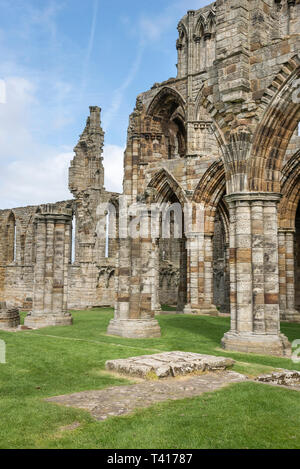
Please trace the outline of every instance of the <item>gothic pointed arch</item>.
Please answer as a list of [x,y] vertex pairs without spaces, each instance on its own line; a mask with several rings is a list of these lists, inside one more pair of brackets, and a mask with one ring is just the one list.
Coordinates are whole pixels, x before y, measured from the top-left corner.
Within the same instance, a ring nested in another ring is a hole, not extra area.
[[201,14],[200,14],[196,24],[194,37],[195,39],[196,40],[201,38],[202,37],[203,37],[205,30],[205,24],[206,22],[204,16]]
[[11,210],[8,215],[7,218],[5,234],[6,256],[5,254],[6,262],[9,264],[15,261],[16,255],[16,218],[15,213]]
[[160,204],[167,201],[172,200],[173,195],[178,199],[182,206],[187,202],[187,198],[181,186],[177,181],[171,174],[171,173],[164,168],[161,168],[153,177],[148,185],[148,189],[155,189],[155,202]]
[[[195,190],[193,197],[193,201],[203,205],[204,209],[204,227],[205,233],[213,233],[214,229],[214,222],[216,211],[226,191],[226,185],[224,164],[220,158],[212,164],[200,180]],[[224,213],[227,209],[226,207],[223,211]]]
[[300,59],[298,55],[289,61],[285,70],[285,75],[279,73],[274,80],[269,90],[269,97],[264,104],[265,107],[262,119],[255,132],[252,145],[251,157],[250,157],[247,170],[249,183],[249,189],[252,191],[259,191],[280,192],[280,187],[281,171],[287,147],[292,136],[299,122],[300,118],[299,84],[300,76]]
[[185,109],[186,105],[185,101],[179,92],[173,88],[165,86],[157,93],[151,102],[147,110],[147,115],[155,116],[155,115],[171,117],[174,112],[180,108],[181,114],[185,117]]
[[284,229],[295,229],[295,219],[300,197],[300,150],[298,150],[290,159],[286,164],[282,170],[281,189],[282,198],[279,205],[279,228]]

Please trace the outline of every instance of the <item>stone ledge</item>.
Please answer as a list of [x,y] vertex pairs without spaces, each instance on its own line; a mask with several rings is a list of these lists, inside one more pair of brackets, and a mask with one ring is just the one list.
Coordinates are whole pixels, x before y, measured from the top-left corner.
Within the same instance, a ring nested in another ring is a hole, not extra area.
[[133,357],[126,359],[122,359],[107,361],[105,365],[107,370],[127,375],[146,379],[157,378],[166,378],[182,376],[209,371],[223,371],[232,366],[236,362],[229,358],[206,355],[194,353],[176,351],[174,352],[166,352],[158,354]]

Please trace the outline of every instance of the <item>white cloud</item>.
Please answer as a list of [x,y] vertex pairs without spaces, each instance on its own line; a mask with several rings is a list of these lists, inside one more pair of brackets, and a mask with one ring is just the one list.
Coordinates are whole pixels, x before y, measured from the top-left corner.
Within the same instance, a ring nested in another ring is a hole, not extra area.
[[9,77],[5,79],[7,98],[6,104],[0,104],[0,207],[5,208],[50,202],[54,202],[60,199],[67,199],[71,197],[68,191],[67,169],[72,155],[71,148],[47,145],[39,141],[35,134],[39,125],[45,125],[41,115],[37,123],[32,115],[39,110],[39,104],[35,95],[36,89],[33,83],[22,77]]
[[38,161],[32,160],[20,161],[14,161],[5,168],[4,175],[1,182],[0,193],[0,208],[11,208],[20,206],[35,205],[42,203],[54,202],[64,200],[72,199],[72,196],[68,190],[68,169],[70,161],[73,157],[73,152],[63,153]]
[[105,145],[103,155],[104,156],[105,180],[105,186],[106,190],[113,192],[122,192],[123,174],[123,166],[124,152],[124,148],[114,145]]
[[[73,198],[68,189],[68,168],[73,157],[72,147],[49,145],[39,142],[35,134],[37,123],[33,114],[39,114],[39,103],[36,97],[36,89],[33,83],[23,77],[10,77],[5,80],[7,92],[7,104],[0,105],[0,201],[0,208],[9,208],[57,201]],[[114,145],[107,145],[104,149],[105,184],[108,191],[122,192],[123,166],[123,158],[124,148]],[[40,122],[44,125],[42,118]]]

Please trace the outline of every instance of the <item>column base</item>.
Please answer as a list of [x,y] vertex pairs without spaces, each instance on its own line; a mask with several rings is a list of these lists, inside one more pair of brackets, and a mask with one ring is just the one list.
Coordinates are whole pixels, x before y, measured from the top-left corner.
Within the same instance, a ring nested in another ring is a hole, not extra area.
[[184,309],[183,313],[185,314],[202,315],[217,316],[219,315],[219,311],[217,309],[215,305],[206,305],[196,308],[195,308],[188,304],[188,305],[185,306]]
[[30,312],[26,317],[24,321],[24,325],[32,329],[38,329],[53,326],[69,326],[73,324],[73,319],[70,313],[52,314],[38,315],[34,315]]
[[6,308],[6,304],[4,307],[4,303],[3,303],[2,307],[0,302],[0,329],[4,329],[5,330],[10,329],[14,329],[20,325],[20,317],[19,310],[16,308]]
[[128,338],[150,338],[161,337],[161,330],[157,320],[155,319],[144,319],[138,320],[128,319],[122,320],[116,319],[112,319],[108,327],[107,334],[117,336]]
[[253,353],[263,355],[285,356],[287,357],[291,356],[291,345],[286,336],[280,333],[277,335],[273,335],[249,333],[235,333],[230,331],[225,333],[221,343],[223,349],[247,353]]
[[280,320],[295,323],[300,323],[300,312],[296,310],[286,310],[288,311],[281,312],[280,315]]

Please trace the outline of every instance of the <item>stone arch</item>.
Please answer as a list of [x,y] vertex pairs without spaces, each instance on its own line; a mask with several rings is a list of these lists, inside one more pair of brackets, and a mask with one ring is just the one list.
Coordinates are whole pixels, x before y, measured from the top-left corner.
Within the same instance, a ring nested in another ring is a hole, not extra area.
[[[154,97],[147,110],[147,114],[145,120],[145,134],[149,133],[150,128],[155,129],[152,134],[159,133],[159,138],[161,143],[160,152],[167,159],[172,159],[178,157],[184,157],[186,153],[186,147],[187,137],[185,121],[185,101],[178,91],[170,87],[163,87]],[[150,148],[150,155],[153,150]],[[150,137],[148,134],[146,138]]]
[[222,220],[224,228],[225,234],[225,242],[229,244],[229,230],[230,222],[228,209],[227,205],[224,200],[225,199],[221,199],[218,205],[218,208],[220,213],[220,217]]
[[209,38],[214,31],[215,25],[215,13],[211,9],[206,16],[206,17],[202,14],[199,15],[194,32],[194,38],[196,41],[203,37],[205,38],[203,39]]
[[188,68],[188,56],[187,51],[189,39],[189,34],[188,36],[187,30],[183,22],[179,22],[178,27],[177,26],[179,36],[176,42],[176,47],[178,54],[178,65],[177,63],[178,71],[178,77],[183,77],[187,74]]
[[178,91],[173,88],[165,86],[157,93],[151,102],[147,110],[147,115],[153,116],[158,115],[162,113],[170,118],[172,115],[179,107],[182,108],[183,113],[183,117],[185,116],[185,112],[186,104],[184,99]]
[[9,264],[15,261],[16,259],[16,218],[15,213],[11,210],[8,215],[7,218],[6,225],[5,238],[6,262]]
[[[177,310],[182,312],[186,303],[187,289],[187,256],[185,230],[185,210],[184,212],[185,205],[188,201],[183,189],[173,176],[165,169],[165,168],[161,168],[152,178],[147,189],[152,195],[152,201],[159,205],[163,209],[159,214],[159,230],[160,234],[157,246],[156,256],[155,282],[159,286],[159,279],[157,276],[161,271],[170,270],[178,272],[179,277],[178,284],[174,283],[172,287],[173,297],[177,303]],[[170,292],[163,290],[163,284],[161,284],[159,296],[162,302],[164,298],[170,298]],[[178,202],[180,205],[180,211],[177,210]],[[166,208],[163,204],[167,204]],[[165,219],[166,225],[163,222]]]
[[183,22],[181,20],[178,24],[177,29],[179,33],[179,39],[181,40],[185,39],[187,42],[188,38],[188,35],[187,30]]
[[[204,229],[205,233],[214,233],[214,221],[217,208],[223,197],[225,195],[226,189],[225,170],[224,165],[221,159],[219,159],[210,166],[199,182],[195,190],[193,197],[193,201],[204,205]],[[225,209],[222,211],[225,213]]]
[[249,187],[250,191],[276,192],[280,191],[281,170],[288,144],[300,120],[300,101],[296,93],[300,88],[300,60],[297,55],[289,61],[284,76],[281,72],[277,75],[269,89],[269,98],[266,100],[264,113],[261,122],[258,126],[253,138],[252,151],[247,170],[248,175]]
[[119,246],[118,242],[119,232],[119,198],[114,196],[109,199],[108,204],[108,210],[106,222],[107,223],[106,230],[107,230],[106,237],[105,253],[105,257],[110,258],[114,256],[117,251]]
[[164,168],[163,168],[155,174],[148,185],[148,188],[152,188],[155,189],[155,202],[160,204],[166,201],[170,200],[173,194],[177,197],[182,206],[188,201],[183,189],[173,176]]
[[42,207],[38,206],[34,211],[30,219],[30,222],[28,226],[27,235],[29,234],[29,238],[31,235],[32,239],[31,248],[31,252],[29,256],[29,263],[33,263],[34,264],[36,263],[37,245],[37,227],[35,221],[35,217],[42,212]]
[[201,13],[197,21],[194,33],[195,35],[195,39],[200,38],[203,36],[206,28],[206,22],[204,17]]
[[279,219],[279,228],[284,229],[288,229],[295,230],[295,219],[300,197],[300,150],[298,150],[290,159],[286,164],[282,170],[281,189],[282,198],[280,202],[278,211]]

